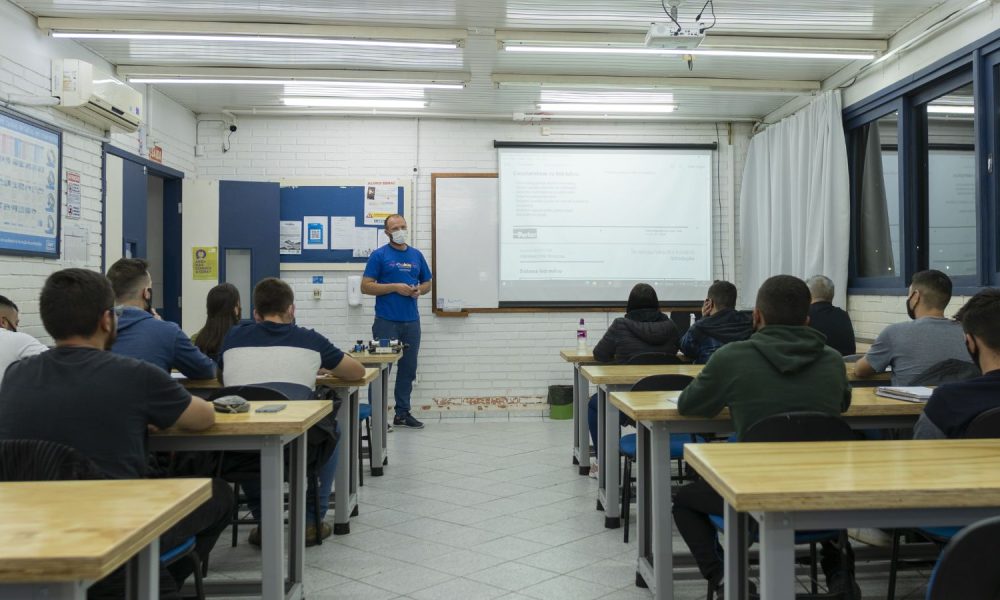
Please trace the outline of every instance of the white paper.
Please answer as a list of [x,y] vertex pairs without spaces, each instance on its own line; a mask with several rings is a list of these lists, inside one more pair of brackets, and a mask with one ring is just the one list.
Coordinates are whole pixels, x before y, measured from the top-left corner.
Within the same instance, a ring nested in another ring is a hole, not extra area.
[[305,250],[325,250],[329,248],[328,239],[328,217],[324,216],[306,216],[303,221],[303,246]]
[[365,217],[364,224],[382,226],[387,216],[398,213],[398,184],[393,181],[369,181],[365,188]]
[[279,253],[283,255],[300,255],[302,250],[302,238],[303,226],[302,221],[280,221],[279,246]]
[[330,217],[330,246],[332,250],[353,250],[355,241],[354,229],[355,217]]
[[86,264],[88,256],[89,234],[89,230],[83,227],[68,223],[64,225],[64,230],[62,256],[63,261],[69,263]]
[[354,236],[353,257],[368,257],[379,245],[379,236],[382,231],[380,228],[372,227],[356,227],[354,230]]

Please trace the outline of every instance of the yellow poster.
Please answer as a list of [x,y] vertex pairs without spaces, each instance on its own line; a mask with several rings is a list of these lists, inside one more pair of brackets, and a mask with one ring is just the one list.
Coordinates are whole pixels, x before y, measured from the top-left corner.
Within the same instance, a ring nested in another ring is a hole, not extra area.
[[192,247],[193,265],[193,280],[205,280],[218,281],[218,247]]

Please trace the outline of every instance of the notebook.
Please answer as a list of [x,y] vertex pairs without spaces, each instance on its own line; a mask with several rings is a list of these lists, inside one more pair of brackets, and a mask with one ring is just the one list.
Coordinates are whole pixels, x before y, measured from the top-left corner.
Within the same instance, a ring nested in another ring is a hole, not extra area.
[[933,388],[922,386],[880,386],[876,388],[876,395],[883,397],[912,402],[926,402],[930,397],[933,391]]

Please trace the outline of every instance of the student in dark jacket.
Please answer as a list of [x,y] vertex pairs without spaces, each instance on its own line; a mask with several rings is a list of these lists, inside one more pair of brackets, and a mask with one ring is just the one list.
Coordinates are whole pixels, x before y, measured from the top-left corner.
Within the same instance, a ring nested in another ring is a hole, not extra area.
[[752,323],[749,316],[735,310],[738,289],[729,281],[716,281],[709,289],[702,308],[703,318],[691,326],[680,341],[680,351],[697,364],[706,364],[713,353],[727,343],[746,340],[752,333]]
[[[639,354],[648,353],[660,353],[670,356],[675,356],[678,350],[679,331],[669,317],[660,311],[658,298],[654,289],[649,284],[639,283],[634,286],[629,297],[624,317],[616,318],[593,350],[595,360],[606,363],[622,363]],[[593,395],[589,403],[589,426],[592,444],[597,445],[597,396]],[[630,423],[625,416],[625,424]]]
[[811,302],[809,314],[809,326],[824,334],[826,338],[826,345],[838,351],[843,356],[851,355],[856,353],[855,333],[851,319],[847,312],[832,304],[835,291],[834,284],[828,277],[821,275],[816,275],[805,281],[811,293]]

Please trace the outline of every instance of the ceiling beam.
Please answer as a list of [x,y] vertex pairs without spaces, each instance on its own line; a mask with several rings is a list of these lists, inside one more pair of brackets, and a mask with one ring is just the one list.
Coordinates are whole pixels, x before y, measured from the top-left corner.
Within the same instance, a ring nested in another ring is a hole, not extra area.
[[592,88],[652,88],[740,92],[756,94],[792,95],[811,94],[821,89],[820,81],[809,81],[676,77],[658,78],[654,77],[605,76],[545,75],[511,74],[493,74],[492,79],[495,84],[502,86],[516,85],[565,88],[569,87]]
[[467,36],[467,30],[454,28],[381,27],[239,22],[175,21],[130,19],[100,19],[37,17],[38,28],[47,32],[147,33],[225,35],[308,37],[385,40],[464,42]]
[[256,68],[252,67],[203,67],[148,65],[119,65],[116,70],[118,77],[185,77],[250,79],[248,78],[353,81],[444,82],[462,81],[468,83],[472,74],[465,72],[378,71],[341,70],[333,69]]
[[[884,52],[887,48],[886,40],[874,39],[809,38],[717,34],[709,32],[699,48],[710,49],[728,49],[732,48],[763,49],[854,51]],[[517,30],[497,30],[496,36],[499,43],[510,42],[530,42],[558,44],[579,44],[589,46],[632,46],[643,47],[645,43],[645,33],[586,33],[551,31]]]

